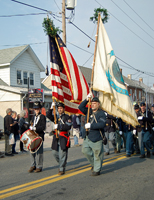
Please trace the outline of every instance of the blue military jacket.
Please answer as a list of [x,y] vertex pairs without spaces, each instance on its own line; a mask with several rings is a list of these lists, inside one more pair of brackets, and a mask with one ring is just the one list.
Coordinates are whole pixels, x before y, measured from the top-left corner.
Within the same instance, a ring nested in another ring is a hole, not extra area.
[[[91,124],[90,130],[87,132],[86,133],[86,129],[84,129],[82,137],[85,138],[86,138],[86,135],[88,135],[89,140],[93,141],[91,142],[96,142],[102,140],[102,136],[101,136],[100,132],[101,130],[103,136],[104,134],[104,128],[106,124],[106,117],[104,111],[100,109],[94,113],[92,113],[92,109],[90,109],[90,112],[89,121]],[[81,112],[86,115],[85,118],[85,123],[87,123],[87,117],[88,107],[87,109],[86,105],[88,102],[89,101],[85,100],[78,106],[80,107],[78,107]],[[96,117],[97,123],[95,120]],[[94,117],[95,114],[95,119]]]

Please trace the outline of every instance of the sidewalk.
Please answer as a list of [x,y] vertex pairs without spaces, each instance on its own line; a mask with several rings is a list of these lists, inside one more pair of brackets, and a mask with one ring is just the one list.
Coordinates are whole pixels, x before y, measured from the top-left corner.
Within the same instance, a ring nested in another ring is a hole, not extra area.
[[[44,143],[44,150],[47,151],[51,150],[51,148],[52,140],[53,136],[49,136],[48,134],[45,134],[45,139],[43,145]],[[3,139],[1,140],[0,141],[0,152],[4,152],[5,150],[5,140]],[[16,151],[21,153],[22,154],[20,151],[20,147],[19,145],[20,141],[18,140],[16,143]],[[74,140],[73,136],[70,136],[71,142],[71,147],[74,147]],[[79,138],[81,139],[78,140],[80,145],[82,145],[83,139]],[[25,150],[27,150],[26,148]]]

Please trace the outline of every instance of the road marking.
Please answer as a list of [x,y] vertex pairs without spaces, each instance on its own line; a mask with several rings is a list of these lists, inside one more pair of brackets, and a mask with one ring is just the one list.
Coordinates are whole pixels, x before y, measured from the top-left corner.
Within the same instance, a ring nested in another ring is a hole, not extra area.
[[[36,188],[41,187],[45,185],[50,184],[57,181],[65,179],[70,177],[84,172],[89,171],[91,167],[89,163],[88,165],[83,166],[78,168],[67,171],[65,175],[61,176],[57,175],[53,175],[45,178],[34,181],[24,184],[7,189],[0,191],[0,194],[2,194],[4,195],[0,195],[0,199],[6,198],[11,196],[25,192]],[[121,154],[123,155],[120,155],[110,158],[104,160],[103,166],[123,159],[126,158],[125,154]],[[14,190],[16,191],[10,192],[8,191],[11,191]],[[17,190],[15,189],[20,189],[18,190]],[[52,180],[47,180],[50,179]],[[21,189],[18,188],[23,188]],[[5,192],[9,192],[7,193]],[[5,193],[7,194],[3,194]],[[108,160],[110,161],[107,161]],[[40,182],[42,183],[39,183]]]

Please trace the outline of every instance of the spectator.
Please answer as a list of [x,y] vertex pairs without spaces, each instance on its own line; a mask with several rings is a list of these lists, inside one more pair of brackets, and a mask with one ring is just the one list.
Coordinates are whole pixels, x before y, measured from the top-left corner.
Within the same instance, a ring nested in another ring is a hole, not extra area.
[[[25,110],[22,110],[20,113],[19,128],[20,137],[29,127],[27,126],[26,128],[25,119],[26,114]],[[20,140],[20,151],[22,152],[26,152],[26,150],[24,150],[23,145],[23,144]]]
[[12,112],[12,110],[13,109],[9,108],[6,110],[6,114],[7,114],[4,118],[4,126],[5,142],[5,155],[8,156],[15,156],[12,154],[11,147],[12,149],[12,145],[9,144],[9,136],[11,133],[11,126],[13,122],[13,120],[11,116]]
[[18,154],[15,149],[16,145],[16,142],[19,138],[19,126],[17,120],[16,121],[17,113],[14,111],[12,111],[13,124],[11,128],[11,131],[14,135],[15,142],[12,146],[12,153],[14,154]]

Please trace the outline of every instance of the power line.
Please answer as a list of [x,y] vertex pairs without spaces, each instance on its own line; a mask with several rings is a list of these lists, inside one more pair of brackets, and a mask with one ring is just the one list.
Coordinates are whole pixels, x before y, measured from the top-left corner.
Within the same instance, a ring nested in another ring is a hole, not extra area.
[[81,48],[76,45],[69,42],[66,42],[76,47],[76,48],[80,48],[79,49],[84,51],[90,54],[94,55],[94,54]]
[[[124,26],[130,31],[144,42],[149,46],[154,49],[154,47],[148,43],[138,35],[129,28],[117,18],[111,13],[108,11],[110,14],[112,16]],[[98,2],[96,1],[98,0],[94,0],[102,7],[104,7]]]
[[[133,67],[121,59],[116,56],[118,60],[119,59],[120,60],[129,66],[133,69],[137,71],[148,75],[154,77],[150,72],[145,72],[137,69]],[[52,13],[44,9],[36,7],[37,6],[34,6],[20,2],[15,0],[11,0],[11,1],[22,4],[28,6],[38,9],[48,12],[49,12],[50,15]],[[84,34],[94,42],[95,42],[93,39],[84,32],[78,27],[73,23],[72,22],[68,22],[71,23],[73,25]],[[114,16],[115,18],[127,28],[137,36],[145,42],[145,41],[132,31],[130,30],[132,29],[130,29],[121,22]],[[55,19],[61,22],[60,20],[56,19],[55,14],[55,16],[53,16]],[[42,44],[40,43],[30,43],[33,44]],[[96,2],[102,6],[100,3],[95,0]],[[93,55],[88,59],[89,60]],[[154,47],[153,47],[150,45],[153,49]],[[42,42],[45,43],[47,42]],[[149,45],[147,42],[146,43]]]
[[45,9],[40,8],[35,6],[30,5],[19,1],[14,0],[10,0],[12,1],[20,4],[34,8],[40,10],[47,12],[51,13],[49,12],[52,12]]
[[138,24],[125,12],[114,2],[113,1],[113,0],[110,1],[115,4],[126,16],[130,19],[142,30],[153,39],[154,39],[153,37],[140,26],[138,25],[140,24]]
[[[0,45],[0,46],[4,46],[8,47],[11,46],[9,47],[14,46],[23,46],[28,44],[16,44],[14,45]],[[29,45],[30,45],[43,44],[47,42],[41,42],[37,43],[29,43]]]
[[77,26],[73,23],[72,22],[68,22],[77,28],[79,30],[85,35],[89,38],[94,42],[96,41],[94,40],[84,32]]
[[23,14],[9,15],[0,15],[0,17],[9,17],[22,16],[34,15],[38,15],[47,14],[45,13],[30,13],[28,14]]
[[91,55],[87,61],[81,66],[83,66],[90,60],[93,55]]
[[61,11],[61,10],[55,0],[54,1],[59,10]]
[[150,28],[152,27],[148,25],[146,21],[145,23],[145,20],[141,17],[140,16],[128,3],[124,0],[123,0],[129,7],[130,9],[134,11],[134,13],[147,25],[153,32],[154,30],[154,29]]
[[152,73],[143,71],[135,68],[130,65],[121,59],[116,56],[117,60],[118,59],[129,66],[133,69],[141,73],[148,75],[152,77],[154,77],[154,74]]

